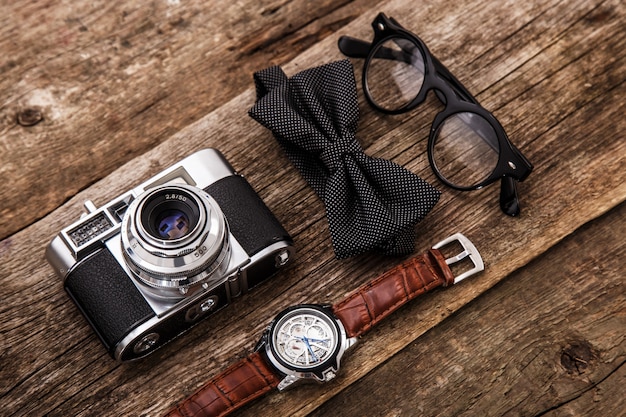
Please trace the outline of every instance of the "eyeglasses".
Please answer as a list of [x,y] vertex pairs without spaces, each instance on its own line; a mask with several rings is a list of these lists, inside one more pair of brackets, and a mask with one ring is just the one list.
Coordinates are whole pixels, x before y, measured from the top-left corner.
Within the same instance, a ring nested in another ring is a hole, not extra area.
[[466,191],[478,189],[501,179],[500,206],[503,212],[511,216],[519,215],[520,208],[516,182],[525,180],[534,167],[510,141],[502,126],[492,114],[479,104],[472,95],[428,49],[420,38],[405,29],[395,20],[380,13],[373,22],[374,38],[372,43],[345,36],[339,38],[339,48],[344,55],[354,58],[365,58],[362,81],[366,99],[377,110],[391,114],[397,114],[409,111],[423,103],[431,89],[444,105],[444,109],[436,115],[431,128],[428,144],[428,155],[430,164],[437,177],[445,184],[455,189]]

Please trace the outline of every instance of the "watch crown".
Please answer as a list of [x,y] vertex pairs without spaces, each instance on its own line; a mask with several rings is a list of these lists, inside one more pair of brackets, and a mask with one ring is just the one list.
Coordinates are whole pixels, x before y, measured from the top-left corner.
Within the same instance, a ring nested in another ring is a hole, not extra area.
[[255,346],[254,351],[255,353],[264,349],[267,342],[268,329],[265,329],[260,339]]

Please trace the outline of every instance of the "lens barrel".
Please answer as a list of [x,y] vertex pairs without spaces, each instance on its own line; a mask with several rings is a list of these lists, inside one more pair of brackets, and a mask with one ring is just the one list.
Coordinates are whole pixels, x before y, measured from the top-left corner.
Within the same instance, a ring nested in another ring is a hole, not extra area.
[[204,191],[192,186],[176,184],[162,186],[146,191],[131,203],[123,220],[121,234],[123,252],[127,265],[142,284],[145,284],[150,292],[160,298],[180,298],[190,294],[195,287],[222,279],[230,258],[230,248],[226,220],[217,202]]

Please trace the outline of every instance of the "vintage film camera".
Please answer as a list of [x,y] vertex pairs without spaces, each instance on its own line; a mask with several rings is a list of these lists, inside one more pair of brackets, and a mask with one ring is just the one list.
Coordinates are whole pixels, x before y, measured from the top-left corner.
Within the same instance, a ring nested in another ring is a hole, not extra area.
[[132,360],[146,355],[187,330],[200,320],[230,303],[232,299],[267,279],[290,261],[295,254],[291,237],[244,178],[236,173],[220,152],[214,149],[204,149],[188,157],[137,187],[97,209],[89,201],[85,205],[90,212],[77,222],[65,228],[51,241],[46,250],[47,260],[64,282],[64,287],[93,328],[113,358],[120,361]]

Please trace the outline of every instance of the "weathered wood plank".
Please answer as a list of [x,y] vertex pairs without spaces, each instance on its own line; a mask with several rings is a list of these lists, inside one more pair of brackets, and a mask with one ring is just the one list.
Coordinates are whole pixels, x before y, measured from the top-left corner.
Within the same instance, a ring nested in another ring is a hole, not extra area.
[[[323,207],[281,153],[271,135],[244,114],[254,101],[253,92],[248,90],[72,198],[49,215],[0,242],[0,299],[9,301],[0,306],[0,401],[9,414],[92,415],[158,415],[239,357],[249,353],[266,323],[282,308],[305,301],[331,302],[399,261],[374,255],[343,261],[333,259]],[[435,293],[399,312],[378,328],[346,360],[344,373],[331,385],[303,387],[286,395],[272,394],[246,411],[291,415],[306,415],[400,352],[435,325],[457,319],[453,313],[575,231],[580,226],[625,200],[626,193],[623,101],[625,95],[624,34],[621,28],[625,11],[617,1],[491,3],[470,0],[448,4],[425,2],[420,9],[400,0],[381,4],[338,32],[367,38],[371,36],[369,24],[375,13],[382,9],[422,36],[431,48],[500,118],[511,137],[537,168],[520,190],[524,211],[519,219],[504,218],[497,209],[497,186],[473,193],[455,193],[445,189],[440,203],[418,228],[421,235],[416,244],[419,251],[452,232],[464,231],[479,247],[488,266],[484,274],[460,286]],[[218,147],[248,179],[297,240],[298,260],[289,270],[200,325],[189,334],[138,363],[121,365],[111,362],[43,259],[43,247],[57,231],[78,217],[81,202],[90,198],[100,205],[195,150],[208,146]],[[359,136],[368,154],[393,159],[435,184],[424,154],[429,120],[437,107],[432,103],[405,117],[386,117],[373,113],[363,102]],[[339,58],[335,33],[317,44],[284,67],[288,73]],[[76,191],[68,184],[58,187],[72,196]],[[450,395],[442,389],[440,401],[450,401]],[[550,303],[552,295],[544,294],[541,302]]]
[[[252,72],[268,65],[284,63],[376,3],[372,0],[310,2],[299,0],[287,2],[269,0],[237,2],[176,1],[142,2],[101,1],[65,3],[52,0],[44,2],[12,1],[0,6],[0,98],[0,179],[12,187],[0,189],[0,240],[49,213],[69,198],[126,162],[161,143],[174,133],[250,87]],[[35,123],[32,112],[39,112],[42,121]],[[20,115],[31,123],[17,123]]]
[[[385,364],[370,373],[316,410],[311,416],[352,416],[363,415],[425,416],[580,415],[609,416],[623,415],[626,405],[623,388],[626,353],[626,281],[623,277],[626,246],[622,242],[626,232],[626,204],[622,204],[608,215],[587,224],[574,234],[457,312],[451,320],[447,320],[422,336]],[[258,404],[248,415],[258,412],[264,404]],[[442,390],[450,394],[442,397]]]

